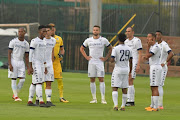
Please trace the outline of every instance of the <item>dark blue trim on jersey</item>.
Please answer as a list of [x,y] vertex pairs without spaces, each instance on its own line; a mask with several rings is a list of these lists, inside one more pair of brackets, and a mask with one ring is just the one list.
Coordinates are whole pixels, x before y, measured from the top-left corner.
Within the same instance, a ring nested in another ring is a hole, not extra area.
[[82,45],[85,49],[87,47],[82,44]]
[[28,53],[30,52],[26,52],[24,53]]
[[106,47],[108,47],[112,44],[110,44]]
[[13,48],[8,48],[11,50],[13,50]]
[[167,53],[169,54],[172,50],[169,50]]
[[133,57],[130,57],[130,59],[133,59]]
[[137,50],[142,50],[142,48],[138,48]]
[[148,52],[150,53],[154,55],[154,53],[152,52]]
[[63,47],[65,46],[61,46],[59,47]]
[[34,50],[36,48],[31,47],[29,48]]
[[115,56],[111,56],[111,58],[115,58]]

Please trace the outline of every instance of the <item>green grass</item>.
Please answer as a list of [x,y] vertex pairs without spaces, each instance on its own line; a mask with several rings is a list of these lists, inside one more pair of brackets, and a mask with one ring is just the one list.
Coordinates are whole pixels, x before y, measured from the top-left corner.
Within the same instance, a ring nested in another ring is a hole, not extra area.
[[[28,98],[29,91],[29,87],[31,83],[31,76],[27,76],[25,83],[19,95],[23,102],[15,102],[11,99],[12,95],[11,84],[11,80],[7,78],[7,70],[2,70],[1,68],[0,73],[0,81],[1,79],[0,88],[0,120],[40,120],[38,119],[49,120],[98,120],[102,119],[103,120],[123,119],[144,120],[180,120],[180,92],[179,88],[180,82],[179,78],[174,78],[170,77],[166,79],[164,90],[164,107],[165,109],[158,112],[148,112],[143,109],[148,106],[149,106],[150,102],[150,98],[151,94],[149,84],[149,77],[137,77],[135,81],[136,99],[136,107],[126,107],[126,111],[112,111],[113,103],[111,94],[112,90],[110,86],[110,81],[111,75],[105,75],[106,91],[106,99],[108,103],[106,106],[100,103],[99,81],[96,81],[97,89],[97,94],[98,104],[89,104],[91,97],[89,79],[85,73],[77,73],[63,72],[64,82],[64,97],[71,102],[69,103],[60,103],[58,97],[57,80],[52,84],[53,92],[52,97],[52,101],[57,107],[46,108],[34,107],[30,107],[26,106]],[[119,107],[121,104],[121,94],[122,96],[121,90],[119,90]],[[44,97],[46,95],[43,93]]]

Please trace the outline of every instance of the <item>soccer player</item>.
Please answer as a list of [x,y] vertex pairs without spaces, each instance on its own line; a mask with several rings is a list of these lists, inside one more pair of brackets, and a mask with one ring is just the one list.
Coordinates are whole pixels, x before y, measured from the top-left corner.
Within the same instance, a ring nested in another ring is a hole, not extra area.
[[44,73],[46,74],[48,73],[47,68],[46,60],[45,57],[46,45],[45,40],[43,40],[46,35],[47,31],[46,30],[46,26],[42,25],[41,24],[38,28],[39,36],[31,40],[30,47],[29,59],[30,65],[30,72],[32,75],[32,83],[29,89],[29,95],[28,106],[36,106],[36,104],[33,104],[33,97],[36,90],[36,95],[37,95],[40,102],[39,106],[42,107],[50,107],[50,105],[44,103],[42,95],[42,83],[44,82],[43,77],[44,77]]
[[158,88],[159,92],[159,109],[163,109],[163,88],[164,84],[168,69],[167,64],[171,59],[172,58],[174,54],[169,46],[166,42],[162,40],[162,33],[159,29],[157,32],[156,30],[156,39],[161,50],[161,56],[160,61],[162,68],[161,80],[160,85]]
[[[26,32],[25,28],[19,28],[18,31],[18,37],[11,40],[9,44],[8,57],[9,68],[8,71],[8,78],[11,78],[11,85],[13,93],[13,97],[12,98],[16,101],[22,101],[18,96],[18,94],[23,86],[23,85],[25,81],[25,70],[24,57],[25,55],[25,60],[27,69],[29,72],[29,56],[29,43],[25,40],[24,35],[25,37]],[[19,82],[17,86],[16,84],[16,79],[19,78]]]
[[54,58],[54,47],[56,43],[56,39],[52,37],[51,38],[52,31],[52,27],[49,25],[45,26],[47,27],[46,29],[47,33],[45,38],[44,39],[46,43],[46,49],[45,56],[47,64],[47,68],[48,72],[47,75],[46,73],[44,79],[46,83],[46,87],[45,91],[47,103],[45,104],[49,104],[51,106],[55,106],[51,101],[52,90],[51,87],[51,82],[55,81],[54,80],[53,62]]
[[[84,42],[82,46],[80,47],[80,51],[85,58],[85,59],[89,61],[88,68],[88,77],[90,77],[90,86],[93,99],[90,103],[97,103],[96,93],[96,89],[95,78],[98,77],[100,83],[101,101],[102,104],[107,104],[106,100],[105,99],[105,90],[104,73],[104,61],[106,61],[110,56],[112,51],[112,47],[108,40],[105,38],[100,36],[100,26],[95,25],[93,28],[93,37],[87,38]],[[105,58],[104,56],[103,58],[103,54],[104,48],[105,46],[109,48],[108,53]],[[83,50],[87,47],[89,47],[89,56],[87,56],[86,52]]]
[[[112,74],[111,81],[111,86],[113,91],[112,93],[112,97],[114,104],[114,110],[118,111],[118,88],[121,88],[122,90],[122,104],[120,110],[125,111],[125,106],[127,98],[127,89],[129,85],[128,80],[128,75],[131,75],[129,71],[130,71],[132,70],[132,54],[131,50],[128,46],[124,45],[124,41],[126,40],[126,35],[124,34],[120,34],[118,35],[119,45],[113,48],[111,56],[111,62],[115,62],[115,66]],[[129,62],[130,60],[130,65],[131,67],[129,67]]]
[[139,38],[135,37],[134,36],[134,31],[132,27],[128,27],[126,30],[126,35],[128,39],[125,41],[125,45],[129,46],[131,48],[132,52],[132,58],[133,56],[132,65],[132,69],[131,76],[129,76],[129,85],[127,95],[127,101],[126,106],[135,106],[135,95],[134,80],[136,76],[136,72],[139,72],[140,70],[140,64],[141,60],[142,48],[141,40]]
[[51,23],[49,24],[52,28],[52,35],[50,35],[56,39],[56,44],[54,48],[54,60],[53,65],[54,73],[54,77],[57,81],[58,82],[58,86],[59,92],[60,102],[66,103],[70,102],[64,98],[63,95],[63,80],[62,73],[62,69],[60,61],[62,61],[63,57],[63,56],[65,52],[63,44],[63,41],[61,37],[56,35],[55,34],[56,31],[55,24]]
[[156,35],[153,33],[149,33],[147,36],[147,41],[148,47],[146,52],[146,56],[143,57],[144,60],[149,60],[150,70],[150,83],[152,94],[151,99],[151,103],[150,107],[149,107],[144,108],[148,111],[158,111],[158,103],[159,95],[158,86],[160,85],[162,69],[160,61],[161,53],[161,52],[160,48],[156,42]]

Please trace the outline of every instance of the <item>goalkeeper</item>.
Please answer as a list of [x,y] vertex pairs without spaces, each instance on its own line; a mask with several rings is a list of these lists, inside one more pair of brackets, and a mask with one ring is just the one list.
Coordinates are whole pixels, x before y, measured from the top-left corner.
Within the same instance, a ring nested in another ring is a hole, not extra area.
[[63,57],[65,51],[63,45],[63,41],[61,37],[56,35],[55,36],[56,27],[55,29],[55,24],[51,23],[49,24],[52,28],[52,38],[53,36],[56,40],[56,43],[54,49],[54,60],[53,64],[54,74],[54,78],[57,80],[59,92],[60,100],[60,102],[66,103],[70,102],[66,100],[63,96],[63,82],[62,77],[63,79],[62,74],[62,69],[60,61],[62,61]]

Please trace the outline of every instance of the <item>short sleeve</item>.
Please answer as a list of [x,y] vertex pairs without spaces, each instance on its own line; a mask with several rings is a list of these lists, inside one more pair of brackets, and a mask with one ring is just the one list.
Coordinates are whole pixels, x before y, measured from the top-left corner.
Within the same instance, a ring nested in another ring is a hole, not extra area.
[[116,51],[114,47],[112,50],[111,57],[114,58],[116,57]]
[[142,50],[142,44],[140,39],[138,38],[135,44],[136,49],[138,50]]
[[8,49],[13,49],[14,48],[14,44],[13,40],[11,40],[8,47],[10,48]]
[[153,55],[157,53],[159,49],[158,50],[158,46],[153,46],[151,50],[150,49],[150,53],[154,54]]
[[88,39],[86,39],[83,43],[83,47],[86,47],[84,48],[88,47]]
[[107,39],[105,38],[104,40],[106,48],[107,47],[109,47],[111,45]]
[[30,43],[26,42],[26,48],[25,52],[28,53],[29,51],[29,44]]
[[31,49],[35,49],[36,47],[36,43],[34,39],[32,41],[31,39],[30,48]]
[[60,47],[63,47],[63,41],[61,37],[60,36],[61,44],[60,42]]
[[56,43],[56,39],[54,38],[52,39],[54,40],[53,47],[55,47]]
[[163,47],[163,50],[166,50],[164,51],[168,53],[172,50],[171,49],[167,43],[165,43]]

